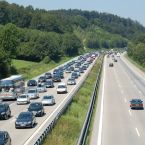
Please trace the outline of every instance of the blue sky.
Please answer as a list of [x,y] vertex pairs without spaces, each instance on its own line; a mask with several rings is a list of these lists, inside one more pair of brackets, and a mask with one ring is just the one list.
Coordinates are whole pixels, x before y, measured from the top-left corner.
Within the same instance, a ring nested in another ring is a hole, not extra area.
[[10,3],[15,3],[26,6],[31,5],[35,8],[43,8],[48,10],[59,9],[75,9],[90,10],[88,11],[94,10],[100,12],[105,12],[115,14],[122,17],[129,18],[136,20],[145,26],[145,0],[6,0]]

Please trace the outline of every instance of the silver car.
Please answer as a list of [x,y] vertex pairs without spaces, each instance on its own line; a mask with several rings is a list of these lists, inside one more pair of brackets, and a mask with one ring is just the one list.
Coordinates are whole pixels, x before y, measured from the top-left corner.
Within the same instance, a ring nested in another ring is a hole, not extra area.
[[74,78],[69,78],[67,82],[67,85],[76,85],[76,82]]
[[19,96],[18,95],[17,102],[18,106],[20,104],[26,104],[30,103],[30,99],[28,95],[27,94],[23,94]]
[[37,89],[37,90],[39,93],[46,92],[47,92],[46,86],[43,84],[38,84]]
[[47,96],[43,96],[42,103],[44,105],[54,105],[55,104],[55,100],[53,95],[45,95]]
[[39,98],[39,94],[37,90],[37,88],[30,88],[32,89],[28,89],[27,94],[28,95],[30,99],[34,99]]

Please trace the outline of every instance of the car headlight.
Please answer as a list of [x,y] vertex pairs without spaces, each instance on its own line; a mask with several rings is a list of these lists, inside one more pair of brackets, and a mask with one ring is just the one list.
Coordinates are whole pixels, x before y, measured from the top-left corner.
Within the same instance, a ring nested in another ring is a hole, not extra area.
[[19,122],[14,122],[17,124],[19,124]]

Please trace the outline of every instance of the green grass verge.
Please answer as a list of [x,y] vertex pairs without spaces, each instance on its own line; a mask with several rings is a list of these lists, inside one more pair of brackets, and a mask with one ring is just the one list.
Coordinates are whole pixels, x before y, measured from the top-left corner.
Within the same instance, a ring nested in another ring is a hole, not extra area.
[[78,139],[84,122],[90,101],[93,89],[94,89],[94,86],[101,62],[101,61],[99,58],[97,61],[83,85],[74,97],[71,103],[66,111],[60,118],[52,131],[44,141],[43,145],[74,145],[76,144]]
[[74,57],[65,57],[61,59],[58,63],[51,61],[50,63],[46,64],[42,62],[38,63],[29,61],[17,60],[12,60],[12,67],[13,65],[15,69],[16,68],[17,73],[24,75],[24,76],[26,80],[31,79],[37,76],[42,74],[43,73],[52,69],[67,61],[68,61]]
[[133,64],[137,67],[144,72],[145,72],[145,68],[139,63],[135,61],[130,57],[126,54],[124,55],[125,57],[126,58]]

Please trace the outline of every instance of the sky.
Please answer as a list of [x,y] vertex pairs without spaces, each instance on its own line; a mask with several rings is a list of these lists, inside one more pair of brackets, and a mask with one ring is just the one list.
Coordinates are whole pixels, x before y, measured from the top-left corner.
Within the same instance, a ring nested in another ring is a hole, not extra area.
[[134,20],[136,20],[140,23],[145,26],[145,0],[6,0],[10,3],[14,3],[25,6],[31,5],[35,8],[45,9],[47,10],[66,9],[79,9],[92,11],[93,10],[100,12],[104,12],[113,14],[126,18],[130,18]]

